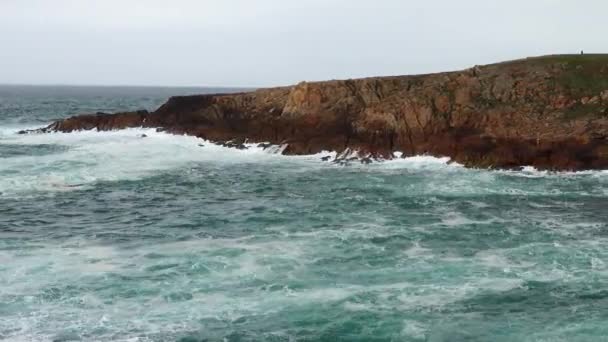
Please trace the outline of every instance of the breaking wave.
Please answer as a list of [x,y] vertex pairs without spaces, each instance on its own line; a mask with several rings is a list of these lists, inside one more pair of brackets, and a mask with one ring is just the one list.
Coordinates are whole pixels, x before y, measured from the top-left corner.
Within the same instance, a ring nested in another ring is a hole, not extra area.
[[[195,137],[167,134],[151,128],[136,128],[113,131],[82,131],[67,133],[34,134],[18,135],[19,130],[32,127],[6,127],[0,127],[0,176],[0,194],[5,196],[34,191],[68,191],[82,188],[97,182],[133,180],[203,163],[226,166],[250,163],[268,163],[269,167],[279,167],[283,166],[301,168],[338,167],[330,163],[321,161],[322,157],[336,158],[336,152],[323,152],[315,155],[301,156],[285,156],[281,154],[285,146],[262,147],[257,144],[246,144],[246,150],[223,147]],[[498,177],[552,178],[591,176],[596,177],[608,176],[608,171],[556,172],[538,171],[529,167],[519,171],[498,171],[468,170],[446,157],[415,156],[375,162],[367,166],[356,161],[345,165],[354,170],[386,172],[414,172],[434,171],[439,178],[446,174],[458,173],[463,180],[462,186],[477,188],[466,179],[477,178],[477,185],[492,182]],[[452,186],[460,187],[457,183],[447,182]]]

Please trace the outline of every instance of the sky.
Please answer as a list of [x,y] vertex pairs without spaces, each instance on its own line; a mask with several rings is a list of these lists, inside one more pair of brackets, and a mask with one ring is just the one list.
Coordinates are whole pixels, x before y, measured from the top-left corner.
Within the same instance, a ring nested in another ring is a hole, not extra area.
[[604,0],[97,0],[0,0],[0,84],[135,85],[256,87],[286,85],[303,81],[353,78],[370,76],[416,74],[461,69],[476,65],[552,53],[608,52],[608,19],[608,1]]

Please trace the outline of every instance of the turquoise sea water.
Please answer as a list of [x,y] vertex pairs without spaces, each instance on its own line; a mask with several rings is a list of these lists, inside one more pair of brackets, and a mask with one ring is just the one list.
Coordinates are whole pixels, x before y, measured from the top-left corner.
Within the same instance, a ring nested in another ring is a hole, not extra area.
[[190,137],[168,135],[149,129],[64,134],[16,135],[17,130],[48,124],[51,120],[80,112],[109,111],[156,107],[173,94],[213,91],[205,89],[25,87],[0,87],[0,341],[576,341],[608,341],[608,172],[545,173],[527,169],[520,172],[472,170],[449,164],[444,159],[418,157],[373,164],[340,166],[320,161],[320,156],[288,157],[255,148],[243,151],[222,148]]

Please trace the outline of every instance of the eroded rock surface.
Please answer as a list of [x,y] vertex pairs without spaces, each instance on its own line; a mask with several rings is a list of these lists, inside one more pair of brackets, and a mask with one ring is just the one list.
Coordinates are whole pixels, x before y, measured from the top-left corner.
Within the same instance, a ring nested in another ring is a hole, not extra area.
[[543,169],[567,170],[608,169],[608,55],[565,55],[540,57],[471,68],[463,71],[424,75],[372,78],[337,81],[302,83],[289,87],[262,89],[246,93],[185,96],[173,97],[154,112],[143,111],[108,114],[80,115],[56,122],[41,130],[66,132],[85,129],[111,130],[132,127],[158,127],[170,133],[187,134],[241,148],[243,141],[288,144],[283,154],[309,154],[327,150],[343,151],[349,149],[368,154],[372,158],[391,158],[394,151],[402,151],[404,156],[422,154],[451,157],[456,162],[475,167],[511,168],[528,165]]

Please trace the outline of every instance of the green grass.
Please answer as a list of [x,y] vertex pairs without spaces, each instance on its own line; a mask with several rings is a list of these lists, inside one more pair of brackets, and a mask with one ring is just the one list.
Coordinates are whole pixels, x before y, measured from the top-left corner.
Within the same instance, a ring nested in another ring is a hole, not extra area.
[[584,55],[559,55],[538,57],[528,59],[530,62],[548,64],[561,64],[564,69],[563,73],[557,78],[558,85],[562,87],[574,97],[595,96],[604,90],[608,90],[608,54],[588,54]]
[[[571,98],[580,100],[585,97],[599,96],[602,92],[608,90],[608,54],[572,54],[570,55],[550,55],[537,57],[533,57],[500,63],[497,65],[514,66],[529,67],[533,70],[536,67],[540,68],[555,67],[557,71],[553,80],[556,90],[565,92]],[[608,105],[605,103],[585,104],[580,103],[564,111],[564,120],[571,120],[579,118],[592,117],[604,117],[608,116]]]
[[577,63],[582,61],[585,62],[601,62],[605,63],[608,62],[608,54],[557,54],[555,55],[548,55],[536,57],[530,57],[525,59],[521,59],[521,61],[527,60],[528,61],[534,61],[554,63],[565,62]]
[[533,66],[561,65],[563,71],[556,81],[562,87],[569,92],[573,96],[580,97],[597,95],[604,90],[608,90],[608,54],[573,54],[569,55],[550,55],[537,57],[533,57],[500,63],[498,65],[506,65],[521,64]]
[[604,106],[600,104],[589,104],[585,105],[581,104],[579,104],[567,109],[564,113],[563,119],[567,120],[572,120],[590,117],[608,117],[608,109]]

